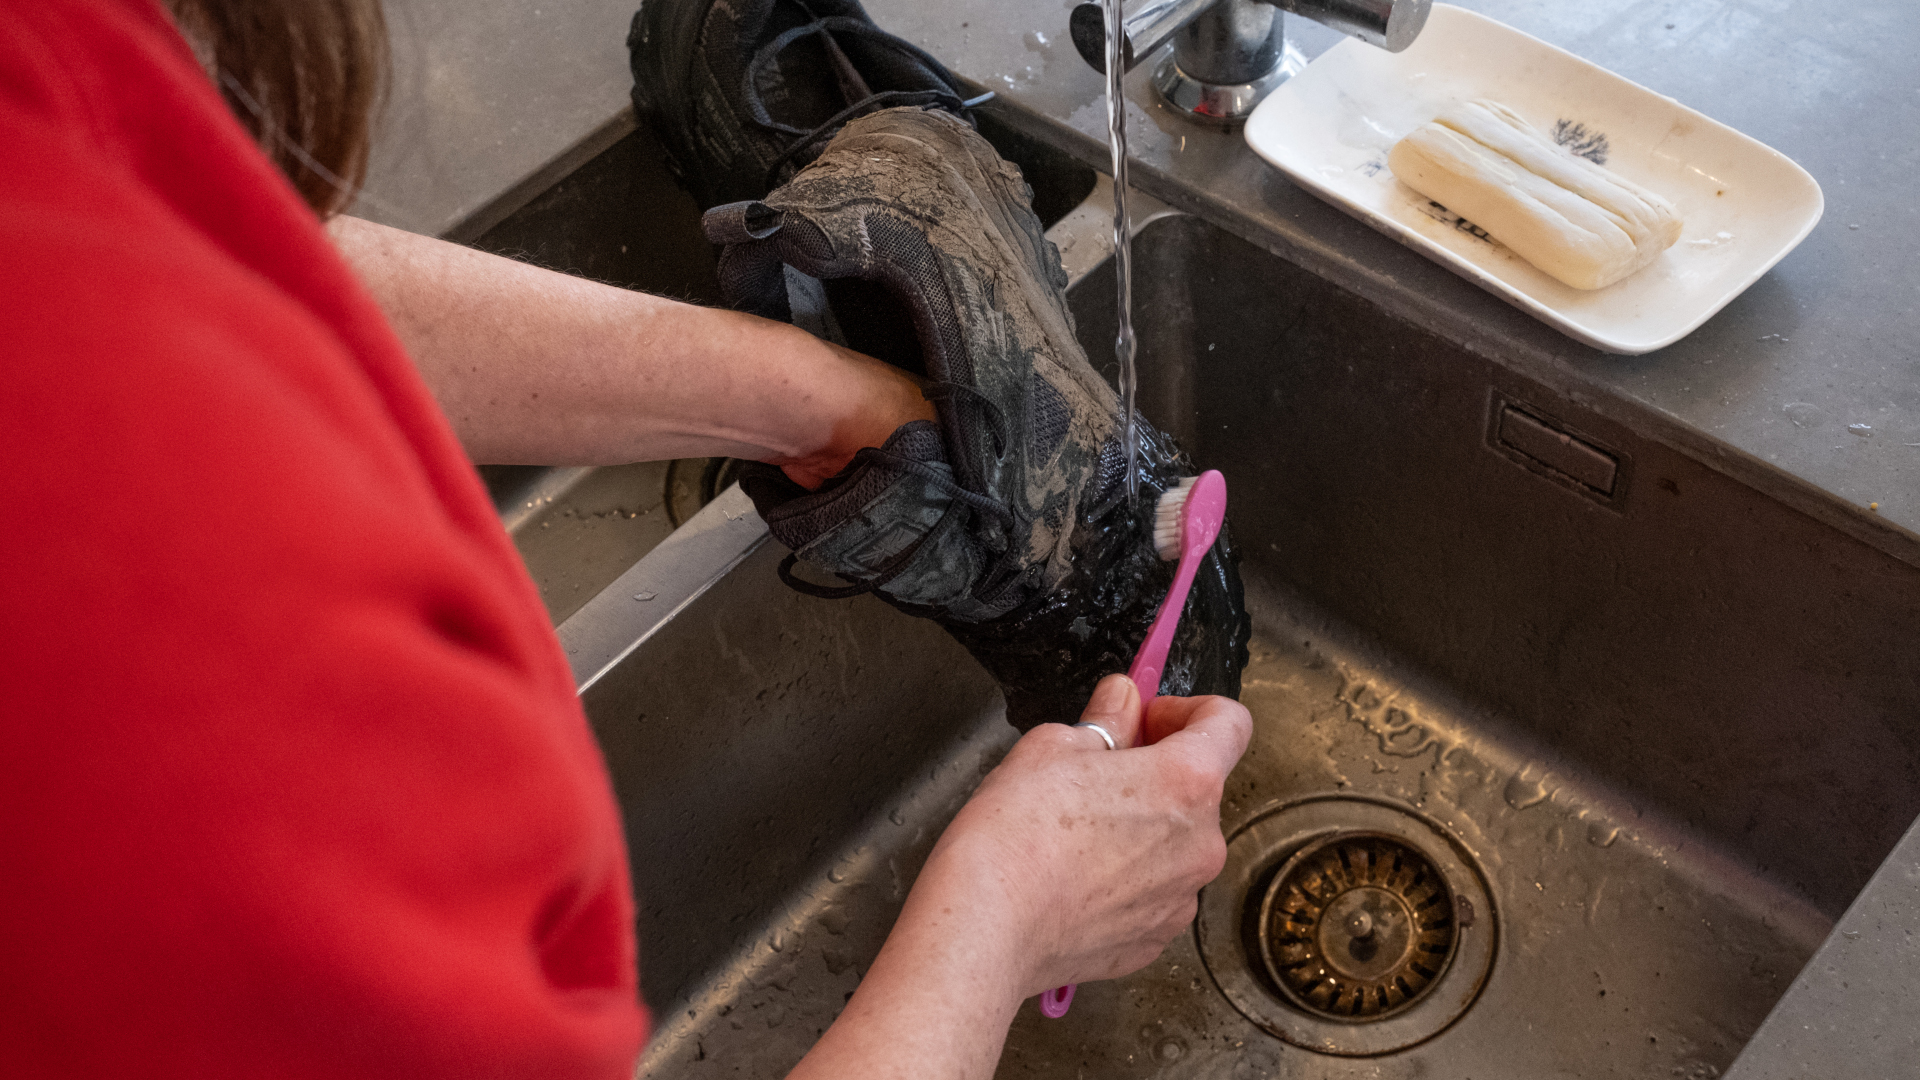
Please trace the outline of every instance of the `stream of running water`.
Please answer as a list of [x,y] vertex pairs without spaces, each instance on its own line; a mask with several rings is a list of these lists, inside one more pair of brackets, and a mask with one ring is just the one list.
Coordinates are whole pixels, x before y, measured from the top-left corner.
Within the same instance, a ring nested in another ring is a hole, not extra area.
[[1120,0],[1103,0],[1105,29],[1107,87],[1106,97],[1113,186],[1114,248],[1117,295],[1117,330],[1115,349],[1123,407],[1124,441],[1126,453],[1126,490],[1130,508],[1138,502],[1138,436],[1135,419],[1135,402],[1137,390],[1136,343],[1131,316],[1130,222],[1127,199],[1128,185],[1125,107],[1122,85],[1125,71],[1123,16]]

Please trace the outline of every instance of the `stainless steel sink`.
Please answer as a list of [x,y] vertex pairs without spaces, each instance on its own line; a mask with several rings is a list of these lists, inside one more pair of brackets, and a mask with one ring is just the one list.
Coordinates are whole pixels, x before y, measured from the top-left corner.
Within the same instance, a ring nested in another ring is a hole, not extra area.
[[[1799,489],[1734,480],[1709,457],[1672,448],[1662,418],[1627,400],[1549,385],[1405,322],[1281,258],[1191,217],[1168,213],[1142,229],[1135,246],[1145,411],[1226,478],[1257,630],[1244,692],[1258,729],[1222,811],[1235,861],[1204,898],[1201,923],[1135,977],[1086,986],[1063,1021],[1022,1010],[999,1071],[1003,1077],[1717,1077],[1920,809],[1920,553]],[[992,682],[941,632],[868,599],[829,603],[788,592],[772,572],[778,555],[738,490],[723,494],[560,626],[623,803],[639,899],[643,989],[659,1028],[640,1069],[648,1077],[779,1076],[813,1043],[857,985],[937,833],[1014,737]],[[1260,926],[1301,865],[1340,856],[1411,849],[1436,878],[1380,888],[1450,915],[1430,989],[1375,1001],[1291,986],[1262,955]],[[1109,353],[1111,282],[1103,265],[1071,290],[1080,334],[1095,357]]]

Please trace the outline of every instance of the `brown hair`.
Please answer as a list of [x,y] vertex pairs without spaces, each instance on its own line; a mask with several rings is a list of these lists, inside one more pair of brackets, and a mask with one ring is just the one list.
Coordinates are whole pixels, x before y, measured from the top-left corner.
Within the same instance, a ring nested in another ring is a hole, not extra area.
[[234,113],[316,213],[326,218],[349,204],[365,178],[374,115],[385,94],[388,48],[381,0],[165,0],[174,17]]

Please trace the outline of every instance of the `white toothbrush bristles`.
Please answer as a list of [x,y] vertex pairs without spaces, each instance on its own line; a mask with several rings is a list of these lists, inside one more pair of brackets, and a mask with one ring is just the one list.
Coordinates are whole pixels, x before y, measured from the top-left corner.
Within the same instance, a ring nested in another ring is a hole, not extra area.
[[1153,540],[1156,552],[1163,561],[1174,561],[1180,557],[1182,545],[1182,512],[1198,477],[1186,477],[1160,495],[1157,503],[1153,534]]

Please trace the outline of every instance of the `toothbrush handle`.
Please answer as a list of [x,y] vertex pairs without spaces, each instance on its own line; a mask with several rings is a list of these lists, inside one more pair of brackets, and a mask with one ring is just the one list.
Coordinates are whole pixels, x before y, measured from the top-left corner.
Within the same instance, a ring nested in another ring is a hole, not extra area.
[[1205,549],[1182,551],[1172,586],[1164,600],[1144,641],[1128,671],[1128,675],[1140,692],[1143,704],[1157,697],[1161,678],[1189,591]]
[[[1173,581],[1128,672],[1139,693],[1143,706],[1157,697],[1168,654],[1200,563],[1213,545],[1223,527],[1226,505],[1225,480],[1217,471],[1209,470],[1198,477],[1189,493],[1181,518],[1182,548]],[[1048,1018],[1063,1018],[1072,1002],[1076,987],[1072,983],[1041,994],[1040,1009]]]
[[[1161,677],[1180,618],[1201,558],[1206,549],[1183,551],[1170,591],[1164,599],[1147,636],[1127,673],[1140,692],[1143,705],[1157,696]],[[1076,984],[1068,984],[1041,994],[1040,1009],[1045,1017],[1057,1019],[1065,1016],[1074,998]]]
[[1065,1016],[1071,1006],[1076,990],[1076,984],[1068,984],[1061,987],[1046,991],[1040,997],[1040,1012],[1049,1019],[1057,1019]]

